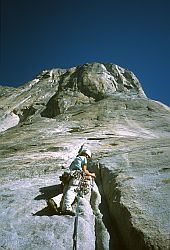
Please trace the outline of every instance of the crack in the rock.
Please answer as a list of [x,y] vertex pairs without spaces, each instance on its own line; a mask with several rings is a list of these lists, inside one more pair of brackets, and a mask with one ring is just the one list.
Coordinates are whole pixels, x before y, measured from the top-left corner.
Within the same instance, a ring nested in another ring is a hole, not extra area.
[[[100,214],[102,214],[102,217],[98,218],[98,214],[94,213],[96,217],[95,223],[96,222],[95,228],[96,232],[95,231],[96,237],[96,246],[95,250],[103,249],[102,250],[108,249],[111,250],[113,249],[116,250],[130,250],[134,249],[143,250],[152,250],[154,246],[146,244],[143,233],[133,226],[131,220],[131,215],[127,208],[120,203],[121,193],[118,186],[116,182],[116,178],[119,173],[114,173],[102,165],[94,164],[93,168],[97,174],[96,183],[98,187],[99,192],[101,196],[101,201],[99,205]],[[104,223],[105,229],[109,234],[110,239],[109,240],[109,247],[101,247],[101,241],[102,237],[100,233],[99,234],[100,229],[99,222],[100,224]],[[92,192],[92,200],[91,198],[92,209],[95,210],[94,205],[94,197]],[[111,186],[108,193],[107,187],[108,182]],[[101,238],[99,243],[98,238]]]
[[[120,234],[118,231],[117,226],[115,221],[112,217],[110,213],[108,203],[105,192],[104,193],[103,180],[101,170],[101,166],[98,164],[92,167],[95,168],[97,175],[96,182],[98,189],[100,196],[101,194],[101,200],[99,205],[98,203],[98,207],[100,215],[94,212],[96,217],[95,222],[95,227],[96,233],[95,231],[96,239],[96,246],[95,250],[101,250],[99,249],[106,250],[113,250],[111,249],[120,250],[126,250],[126,248],[121,237],[120,238]],[[94,205],[93,203],[95,198],[93,196],[95,195],[93,191],[91,201],[92,205],[92,209],[95,210]],[[107,240],[110,241],[106,243],[106,238],[106,234],[108,234],[108,238]],[[101,235],[101,230],[103,230],[103,235]],[[103,228],[102,223],[104,224],[105,228]]]

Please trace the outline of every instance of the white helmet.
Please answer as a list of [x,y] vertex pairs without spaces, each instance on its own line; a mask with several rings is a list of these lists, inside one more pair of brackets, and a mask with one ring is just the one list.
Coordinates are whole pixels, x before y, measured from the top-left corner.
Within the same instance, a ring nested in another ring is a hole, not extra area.
[[90,150],[89,149],[85,149],[81,151],[81,153],[85,153],[86,154],[91,158],[91,154],[92,155]]

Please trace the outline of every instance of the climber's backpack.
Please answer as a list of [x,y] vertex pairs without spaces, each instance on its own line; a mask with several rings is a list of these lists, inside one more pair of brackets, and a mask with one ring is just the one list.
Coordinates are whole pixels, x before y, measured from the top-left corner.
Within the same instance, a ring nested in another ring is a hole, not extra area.
[[60,180],[64,185],[69,183],[71,176],[69,172],[65,172],[59,177],[60,179]]

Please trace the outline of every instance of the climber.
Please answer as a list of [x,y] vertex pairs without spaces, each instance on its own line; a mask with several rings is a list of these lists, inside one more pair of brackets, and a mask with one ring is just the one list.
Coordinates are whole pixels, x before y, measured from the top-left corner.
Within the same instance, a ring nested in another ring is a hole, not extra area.
[[77,196],[81,193],[81,195],[87,194],[90,190],[93,182],[93,179],[96,177],[94,173],[89,172],[87,168],[88,159],[92,158],[91,157],[91,153],[90,150],[81,146],[80,151],[79,149],[78,154],[74,160],[69,167],[69,171],[65,171],[61,177],[59,178],[62,182],[63,188],[63,194],[59,194],[59,195],[52,198],[47,202],[50,207],[52,207],[57,213],[64,214],[74,215],[75,214],[73,210],[72,209],[72,204]]
[[71,164],[69,168],[71,177],[65,191],[63,195],[62,206],[61,208],[63,213],[73,215],[75,214],[71,206],[75,199],[79,190],[85,193],[87,190],[87,193],[90,188],[91,179],[96,177],[94,173],[89,172],[87,168],[87,160],[91,158],[91,154],[90,150],[86,149],[81,149],[83,150],[79,150],[79,152],[77,156]]

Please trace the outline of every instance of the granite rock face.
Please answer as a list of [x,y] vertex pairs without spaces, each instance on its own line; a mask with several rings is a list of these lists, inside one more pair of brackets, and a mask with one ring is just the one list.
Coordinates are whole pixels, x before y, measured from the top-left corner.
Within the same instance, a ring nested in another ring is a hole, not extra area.
[[48,207],[46,200],[62,192],[59,177],[75,157],[81,145],[85,144],[93,153],[92,159],[89,163],[89,168],[97,174],[91,197],[82,197],[80,201],[80,211],[78,229],[78,249],[91,250],[125,249],[129,250],[144,249],[164,250],[169,249],[169,215],[170,155],[170,109],[163,104],[147,98],[138,80],[134,74],[116,65],[111,64],[91,63],[69,69],[61,69],[45,70],[33,80],[18,88],[0,87],[0,163],[1,195],[0,218],[0,249],[22,250],[27,249],[73,249],[73,243],[74,217],[57,215]]

